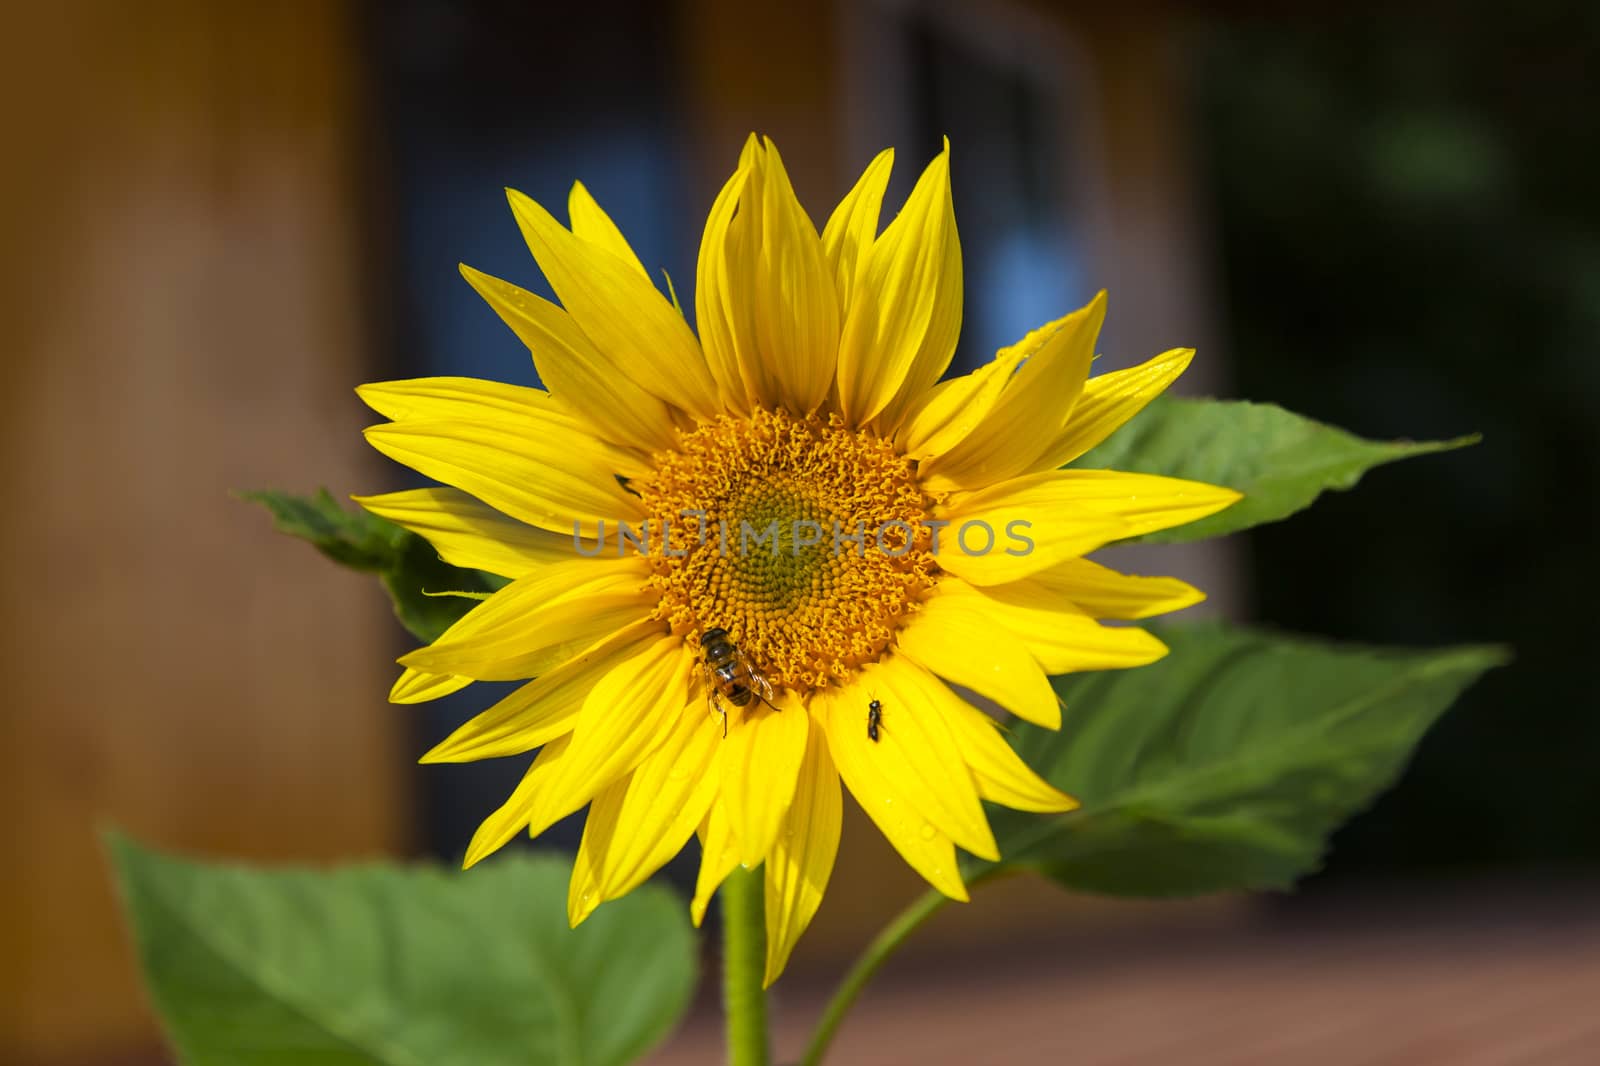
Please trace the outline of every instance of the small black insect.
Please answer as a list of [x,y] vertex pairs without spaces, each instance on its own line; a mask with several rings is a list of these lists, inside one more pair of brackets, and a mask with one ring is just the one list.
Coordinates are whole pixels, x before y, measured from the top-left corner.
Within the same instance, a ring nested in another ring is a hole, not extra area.
[[870,740],[874,742],[878,742],[881,725],[882,713],[882,703],[874,697],[868,704],[867,733]]

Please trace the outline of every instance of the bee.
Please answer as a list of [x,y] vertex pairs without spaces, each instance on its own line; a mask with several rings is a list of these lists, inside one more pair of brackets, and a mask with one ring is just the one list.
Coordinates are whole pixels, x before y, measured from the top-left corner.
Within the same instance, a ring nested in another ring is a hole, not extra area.
[[751,666],[724,629],[716,627],[704,631],[699,640],[704,654],[702,669],[706,676],[708,706],[722,718],[723,736],[727,735],[727,709],[723,704],[723,699],[735,707],[744,708],[755,698],[773,707],[771,686],[761,673]]
[[867,727],[867,734],[869,739],[874,742],[878,742],[881,727],[882,713],[882,703],[876,698],[872,698],[868,704]]

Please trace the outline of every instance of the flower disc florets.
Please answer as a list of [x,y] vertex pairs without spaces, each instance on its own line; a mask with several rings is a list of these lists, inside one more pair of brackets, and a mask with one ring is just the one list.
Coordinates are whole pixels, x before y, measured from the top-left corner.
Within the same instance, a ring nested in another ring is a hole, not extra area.
[[678,450],[656,454],[654,476],[632,483],[650,516],[651,587],[660,595],[655,615],[669,622],[674,632],[694,638],[714,625],[727,630],[751,664],[774,683],[803,693],[847,678],[859,665],[874,660],[893,641],[896,628],[936,580],[937,567],[929,546],[929,500],[918,483],[912,464],[873,432],[848,430],[839,418],[797,418],[782,411],[757,411],[747,418],[724,416],[684,434]]

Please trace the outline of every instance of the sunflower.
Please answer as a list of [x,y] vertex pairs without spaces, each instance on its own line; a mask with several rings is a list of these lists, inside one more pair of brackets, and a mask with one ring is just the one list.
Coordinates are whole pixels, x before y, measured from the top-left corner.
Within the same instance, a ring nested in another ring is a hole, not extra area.
[[476,831],[466,865],[588,806],[567,904],[573,924],[642,883],[698,833],[703,855],[691,912],[698,923],[714,890],[735,868],[764,866],[769,983],[780,973],[827,887],[840,837],[843,784],[908,863],[947,897],[966,899],[956,852],[999,858],[982,801],[1034,812],[1069,811],[1076,803],[1027,768],[974,697],[1048,729],[1062,720],[1049,675],[1149,664],[1166,648],[1143,629],[1100,621],[1140,619],[1197,603],[1203,594],[1177,579],[1125,576],[1082,557],[1104,544],[1198,519],[1236,500],[1228,489],[1152,476],[1063,467],[1110,434],[1183,372],[1193,351],[1178,348],[1132,369],[1088,378],[1105,297],[1025,336],[972,374],[941,381],[957,343],[962,307],[962,267],[945,150],[925,169],[898,215],[878,232],[893,151],[875,157],[819,234],[796,198],[775,146],[752,136],[709,213],[698,258],[694,330],[581,183],[569,196],[569,227],[522,193],[508,192],[513,215],[561,306],[463,265],[464,276],[530,349],[544,390],[458,377],[363,385],[358,394],[389,422],[365,431],[376,449],[445,486],[360,498],[364,507],[426,537],[446,561],[510,579],[431,644],[403,656],[394,702],[428,701],[480,680],[525,682],[426,754],[424,763],[535,755],[518,788]]

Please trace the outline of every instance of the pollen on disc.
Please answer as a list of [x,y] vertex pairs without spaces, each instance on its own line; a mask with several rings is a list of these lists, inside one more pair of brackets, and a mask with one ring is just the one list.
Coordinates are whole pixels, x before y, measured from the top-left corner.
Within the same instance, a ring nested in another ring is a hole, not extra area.
[[[658,596],[656,614],[680,634],[695,635],[714,625],[726,629],[745,655],[771,682],[803,693],[844,679],[888,648],[902,619],[916,607],[938,577],[926,523],[930,504],[909,461],[895,452],[891,443],[869,432],[847,430],[838,419],[797,418],[784,412],[758,411],[746,419],[723,416],[683,435],[679,449],[656,454],[653,475],[630,482],[650,517],[651,586]],[[655,535],[670,526],[670,537]]]

